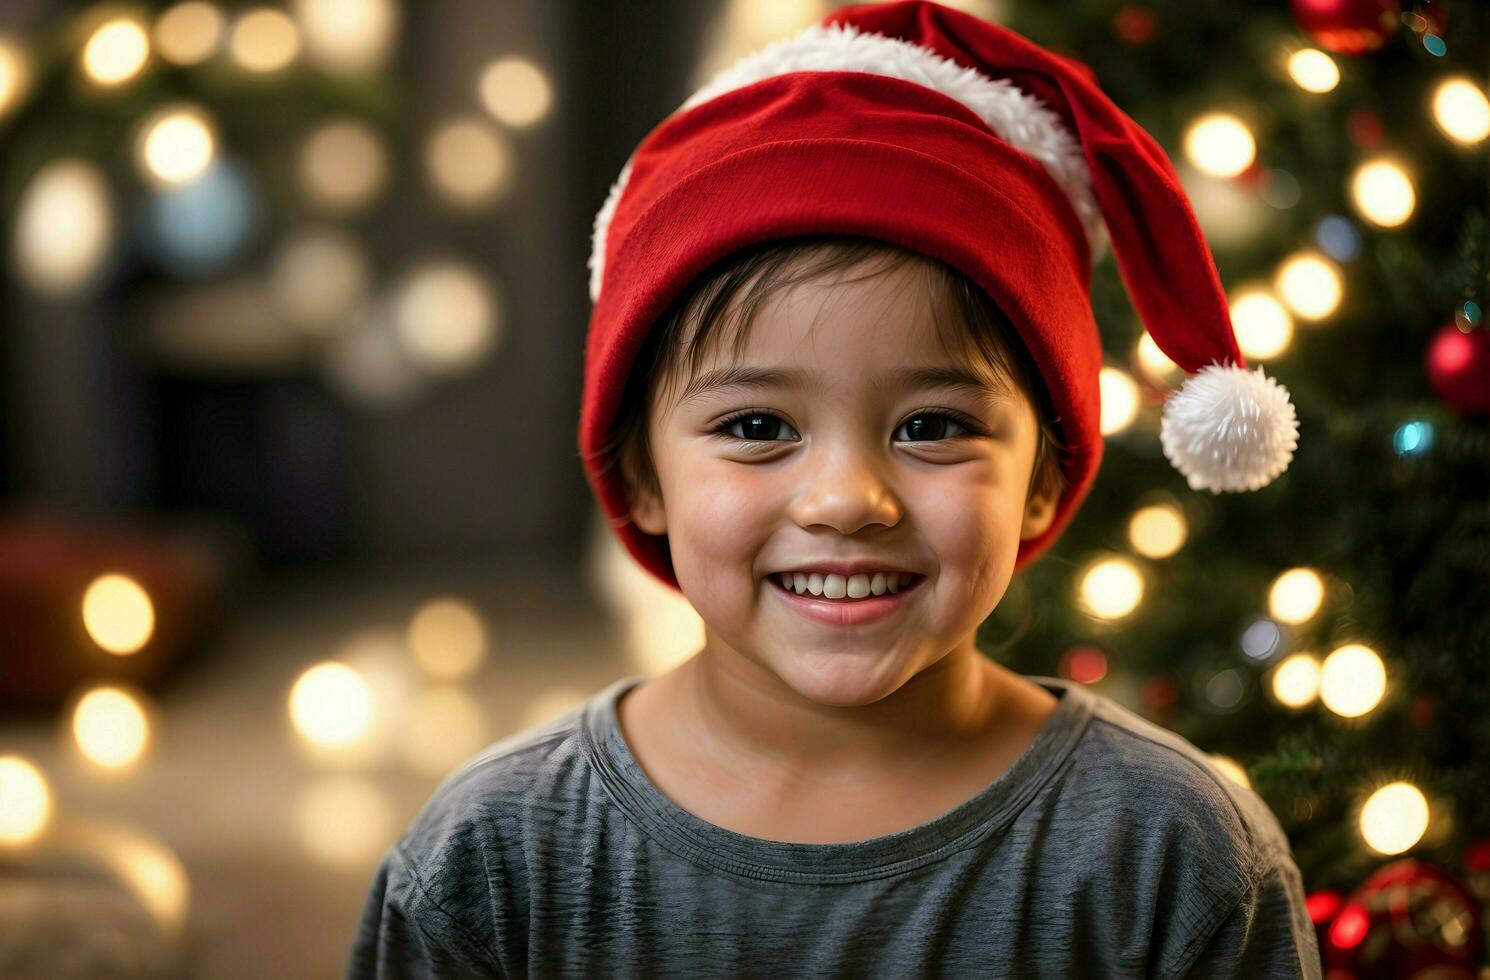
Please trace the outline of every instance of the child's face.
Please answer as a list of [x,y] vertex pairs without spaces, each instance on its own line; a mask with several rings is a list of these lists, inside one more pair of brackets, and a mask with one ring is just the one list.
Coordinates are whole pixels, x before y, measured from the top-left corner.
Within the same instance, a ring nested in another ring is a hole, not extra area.
[[[820,703],[848,706],[875,702],[955,650],[972,651],[977,629],[1006,592],[1020,540],[1043,532],[1053,518],[1054,500],[1038,497],[1025,504],[1036,444],[1035,410],[1021,392],[1002,397],[966,390],[900,384],[892,379],[911,368],[956,367],[992,378],[989,368],[943,352],[919,268],[909,264],[857,282],[806,282],[776,293],[762,306],[738,367],[800,371],[803,384],[758,388],[728,387],[684,397],[688,382],[675,382],[663,405],[655,392],[648,439],[663,498],[641,495],[632,516],[642,531],[667,535],[678,584],[705,622],[710,650],[723,645],[767,669],[800,694]],[[806,616],[767,580],[771,574],[821,561],[862,558],[927,576],[888,617],[858,625],[830,625]],[[700,367],[699,377],[730,364],[727,343]],[[970,417],[971,427],[931,413],[942,409]]]

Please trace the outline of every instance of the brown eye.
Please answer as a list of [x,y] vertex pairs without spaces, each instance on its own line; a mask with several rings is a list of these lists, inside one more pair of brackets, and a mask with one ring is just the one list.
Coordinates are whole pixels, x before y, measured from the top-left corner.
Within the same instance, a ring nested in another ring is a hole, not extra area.
[[938,441],[943,439],[960,437],[948,433],[958,429],[964,430],[964,434],[976,434],[970,419],[957,413],[939,410],[919,412],[901,425],[897,431],[905,430],[911,433],[909,441]]
[[[777,441],[776,437],[783,430],[794,431],[779,417],[767,412],[751,410],[734,415],[721,421],[713,431],[718,434],[727,435],[740,440],[749,442],[766,441]],[[734,435],[734,429],[740,429],[741,435]]]

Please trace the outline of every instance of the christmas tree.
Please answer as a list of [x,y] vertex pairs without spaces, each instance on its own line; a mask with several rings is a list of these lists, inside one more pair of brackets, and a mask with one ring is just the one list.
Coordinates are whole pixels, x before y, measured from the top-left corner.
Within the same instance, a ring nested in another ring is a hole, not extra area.
[[1481,666],[1490,661],[1490,337],[1482,317],[1486,281],[1490,12],[1482,5],[1359,0],[1296,0],[1290,5],[1158,3],[1010,4],[1002,20],[1014,30],[1091,66],[1112,99],[1164,144],[1186,187],[1216,259],[1243,354],[1288,388],[1299,415],[1299,446],[1287,473],[1256,493],[1193,492],[1163,456],[1158,433],[1161,402],[1184,379],[1145,336],[1111,255],[1096,266],[1091,292],[1108,359],[1101,389],[1106,450],[1099,483],[1056,548],[1017,580],[983,633],[984,647],[1016,670],[1081,679],[1209,752],[1225,772],[1265,798],[1291,839],[1327,965],[1357,976],[1412,976],[1432,965],[1467,978],[1482,964],[1490,810],[1490,685]]

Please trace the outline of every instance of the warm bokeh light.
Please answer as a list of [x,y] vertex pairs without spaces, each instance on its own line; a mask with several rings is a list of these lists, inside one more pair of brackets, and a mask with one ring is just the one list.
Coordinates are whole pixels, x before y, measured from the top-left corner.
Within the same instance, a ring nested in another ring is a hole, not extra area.
[[1244,767],[1229,756],[1218,753],[1209,753],[1208,758],[1217,770],[1238,785],[1250,789],[1252,788],[1249,778]]
[[204,111],[194,106],[178,105],[158,111],[141,124],[137,141],[136,159],[141,174],[148,179],[167,184],[185,183],[201,175],[213,161],[216,149],[216,140],[212,124]]
[[485,742],[487,729],[485,716],[479,702],[461,687],[441,685],[419,691],[404,709],[397,747],[404,760],[415,772],[432,777],[441,776],[480,750]]
[[1433,116],[1440,130],[1453,139],[1468,146],[1478,144],[1490,136],[1490,100],[1483,89],[1468,78],[1456,77],[1444,81],[1435,90],[1432,101]]
[[1307,250],[1290,255],[1280,266],[1274,284],[1276,291],[1294,314],[1309,320],[1321,320],[1336,312],[1343,295],[1343,280],[1337,265],[1323,254]]
[[1148,377],[1158,382],[1175,379],[1181,372],[1177,364],[1164,353],[1148,332],[1144,331],[1141,335],[1137,344],[1135,353],[1139,366]]
[[1157,504],[1144,507],[1137,511],[1130,520],[1128,531],[1130,542],[1136,551],[1148,558],[1161,559],[1174,554],[1185,542],[1187,535],[1187,523],[1183,513],[1178,507],[1171,504]]
[[181,859],[164,843],[130,827],[118,825],[109,827],[97,826],[90,828],[90,834],[104,861],[147,910],[156,923],[169,935],[178,935],[187,924],[190,908],[190,882]]
[[1364,842],[1379,854],[1390,855],[1402,853],[1417,844],[1427,829],[1430,818],[1430,808],[1424,794],[1414,785],[1405,781],[1397,781],[1378,788],[1364,803],[1359,820],[1359,829]]
[[301,40],[295,22],[281,10],[268,7],[259,7],[245,12],[238,18],[231,31],[228,44],[229,52],[236,63],[247,71],[264,74],[275,72],[287,67],[299,55]]
[[533,124],[548,113],[552,101],[551,86],[544,72],[527,59],[519,57],[505,57],[492,62],[482,71],[478,84],[478,94],[483,105],[498,121],[510,126],[521,127]]
[[292,720],[297,731],[314,746],[335,749],[351,746],[368,737],[375,717],[375,702],[371,686],[357,670],[343,663],[327,661],[307,669],[295,682],[290,693],[289,707]]
[[1384,663],[1376,652],[1361,644],[1348,644],[1335,649],[1324,659],[1320,672],[1320,699],[1325,706],[1342,717],[1359,717],[1371,711],[1382,701],[1386,688],[1386,675]]
[[1274,669],[1271,676],[1271,690],[1276,699],[1282,704],[1291,708],[1301,708],[1310,704],[1318,697],[1320,681],[1320,664],[1315,657],[1307,653],[1295,653],[1282,660]]
[[1100,404],[1100,429],[1104,436],[1111,435],[1127,428],[1136,417],[1140,406],[1139,391],[1137,384],[1127,372],[1113,366],[1103,366],[1099,373]]
[[1230,313],[1238,345],[1245,358],[1259,360],[1275,357],[1290,346],[1294,331],[1292,318],[1285,307],[1262,286],[1241,289],[1231,301]]
[[291,324],[310,335],[325,336],[365,297],[371,285],[372,275],[368,262],[357,239],[330,226],[305,229],[297,233],[280,248],[272,260],[268,276],[268,288],[276,310]]
[[455,373],[473,368],[498,340],[499,326],[497,298],[489,284],[471,268],[457,261],[432,261],[422,264],[410,273],[397,289],[393,308],[394,330],[407,355],[419,366],[428,371],[439,373]]
[[399,26],[399,6],[392,0],[293,0],[293,13],[303,33],[308,57],[313,62],[332,71],[361,73],[378,69],[386,60]]
[[123,655],[135,653],[147,643],[154,632],[155,616],[153,604],[147,592],[138,582],[126,575],[111,573],[97,577],[86,589],[82,599],[82,618],[88,634],[99,647],[111,653]]
[[1212,113],[1197,119],[1187,129],[1183,137],[1184,153],[1193,165],[1203,173],[1216,177],[1233,177],[1245,171],[1254,161],[1256,154],[1255,140],[1248,126],[1238,117],[1225,113]]
[[1352,176],[1350,186],[1353,204],[1363,217],[1381,227],[1396,227],[1406,222],[1414,212],[1416,198],[1413,181],[1403,166],[1391,160],[1374,160],[1361,165]]
[[371,410],[384,410],[406,404],[434,380],[412,363],[393,326],[392,299],[385,293],[373,297],[356,307],[348,317],[345,326],[331,332],[322,348],[320,366],[327,383],[338,395],[355,405]]
[[5,35],[0,35],[0,119],[4,117],[19,105],[29,92],[31,81],[31,71],[25,49],[14,39]]
[[1314,93],[1326,93],[1336,88],[1340,80],[1340,71],[1334,60],[1326,53],[1317,49],[1307,48],[1295,52],[1289,57],[1287,65],[1289,75],[1298,86],[1306,91]]
[[407,642],[415,662],[430,676],[438,680],[453,681],[468,677],[480,667],[487,654],[487,632],[480,614],[469,604],[456,599],[442,598],[429,601],[420,607],[411,618],[407,630]]
[[1113,556],[1092,561],[1077,576],[1077,604],[1084,613],[1099,620],[1114,621],[1129,616],[1141,603],[1144,593],[1144,580],[1141,570],[1130,560],[1122,556]]
[[666,672],[696,654],[704,646],[705,636],[703,620],[684,595],[663,585],[636,563],[607,524],[597,507],[591,511],[585,554],[586,573],[595,593],[610,615],[623,624],[624,654],[635,673],[653,676]]
[[1321,608],[1325,592],[1323,579],[1316,570],[1306,567],[1298,567],[1286,571],[1277,577],[1270,588],[1268,602],[1270,614],[1278,621],[1295,625],[1305,623],[1314,617]]
[[89,690],[78,702],[72,715],[72,730],[78,749],[89,761],[104,768],[121,769],[135,764],[146,750],[150,735],[150,724],[144,708],[133,694],[120,688],[105,686]]
[[189,0],[168,8],[155,22],[152,34],[155,47],[164,59],[178,65],[187,66],[198,64],[208,59],[216,52],[224,34],[225,17],[215,5],[199,0]]
[[95,283],[114,234],[114,213],[107,181],[96,165],[80,159],[66,158],[47,163],[31,180],[18,201],[12,253],[17,276],[36,292],[51,295],[68,294]]
[[147,63],[150,53],[150,42],[144,27],[134,19],[123,17],[104,22],[92,33],[84,45],[81,58],[83,70],[92,81],[102,86],[118,86],[135,77]]
[[315,205],[331,212],[348,213],[368,205],[384,187],[388,173],[387,152],[374,131],[364,123],[353,119],[333,119],[318,126],[302,144],[298,161],[298,176],[303,193]]
[[468,117],[445,122],[432,131],[425,149],[425,163],[432,184],[445,200],[460,207],[474,207],[495,201],[509,187],[515,168],[513,156],[504,139],[490,126],[476,118]]
[[359,868],[377,857],[393,840],[396,835],[391,806],[382,790],[370,780],[356,775],[335,775],[321,778],[303,789],[294,803],[293,824],[296,837],[309,856],[332,866]]
[[39,769],[27,760],[17,755],[2,755],[0,759],[0,847],[25,845],[33,841],[46,829],[52,813],[52,794],[45,778]]

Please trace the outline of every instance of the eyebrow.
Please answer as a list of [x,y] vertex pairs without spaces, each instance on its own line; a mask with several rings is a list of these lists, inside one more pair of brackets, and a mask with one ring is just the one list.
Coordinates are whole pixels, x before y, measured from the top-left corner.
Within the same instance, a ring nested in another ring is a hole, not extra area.
[[[997,376],[984,376],[966,368],[954,365],[933,365],[881,373],[870,380],[873,387],[926,388],[966,391],[995,402],[1012,400],[1013,393],[1007,382]],[[785,387],[799,389],[807,387],[813,382],[810,372],[787,368],[761,368],[735,365],[707,372],[693,378],[685,388],[680,403],[684,404],[721,390],[739,388],[760,390]]]

